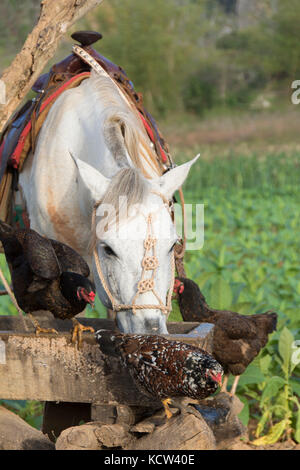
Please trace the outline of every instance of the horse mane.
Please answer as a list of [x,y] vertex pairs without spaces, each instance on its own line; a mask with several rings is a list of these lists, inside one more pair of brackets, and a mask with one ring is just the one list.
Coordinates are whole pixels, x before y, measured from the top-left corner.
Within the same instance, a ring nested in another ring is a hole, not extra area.
[[[97,233],[102,235],[113,226],[122,223],[128,216],[128,211],[134,206],[138,204],[142,204],[145,200],[151,189],[149,182],[142,174],[138,168],[128,167],[119,170],[112,178],[106,192],[99,205],[105,213],[106,208],[113,208],[113,211],[106,213],[104,217],[97,222]],[[88,250],[92,253],[97,241],[96,229],[92,230],[92,239]]]
[[112,178],[100,205],[102,209],[108,206],[115,209],[101,218],[97,217],[97,230],[93,229],[89,249],[92,253],[97,241],[96,233],[102,235],[110,228],[121,223],[128,215],[128,210],[138,204],[142,204],[151,189],[149,179],[154,177],[149,175],[143,163],[147,162],[157,176],[161,176],[161,170],[158,164],[156,154],[140,118],[137,110],[123,99],[116,86],[110,78],[92,71],[89,81],[91,98],[100,101],[104,109],[100,116],[102,122],[104,137],[107,145],[114,157],[120,169]]
[[146,178],[151,178],[143,164],[145,160],[159,177],[161,171],[157,162],[157,157],[137,111],[135,107],[128,104],[122,97],[118,91],[117,86],[110,78],[92,71],[89,81],[92,94],[102,102],[104,109],[102,115],[105,141],[115,158],[120,168],[125,167],[131,167],[127,156],[128,154],[134,167],[139,169]]
[[146,179],[144,178],[139,169],[128,167],[129,168],[124,168],[117,172],[112,178],[105,194],[101,201],[101,205],[107,204],[113,206],[117,217],[123,217],[122,212],[122,203],[120,203],[120,198],[123,198],[124,202],[127,206],[129,208],[136,204],[142,204],[150,190],[150,185]]

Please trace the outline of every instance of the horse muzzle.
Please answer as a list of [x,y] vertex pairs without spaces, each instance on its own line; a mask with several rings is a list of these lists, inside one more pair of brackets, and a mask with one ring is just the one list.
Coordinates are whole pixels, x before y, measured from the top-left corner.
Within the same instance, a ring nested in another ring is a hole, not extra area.
[[125,333],[140,334],[168,334],[166,323],[166,316],[160,310],[148,309],[139,310],[135,315],[131,310],[125,311],[120,311],[116,313],[116,319],[117,325],[121,332]]

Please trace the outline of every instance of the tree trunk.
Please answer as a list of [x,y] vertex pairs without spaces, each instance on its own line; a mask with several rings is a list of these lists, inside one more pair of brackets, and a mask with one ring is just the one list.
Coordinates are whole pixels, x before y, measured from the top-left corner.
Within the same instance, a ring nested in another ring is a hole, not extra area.
[[57,48],[60,39],[72,25],[94,7],[100,4],[103,0],[42,0],[40,15],[37,24],[27,38],[21,50],[8,68],[4,70],[0,83],[2,88],[5,88],[5,104],[0,105],[0,131],[2,130],[7,120],[23,99],[47,63],[53,56]]

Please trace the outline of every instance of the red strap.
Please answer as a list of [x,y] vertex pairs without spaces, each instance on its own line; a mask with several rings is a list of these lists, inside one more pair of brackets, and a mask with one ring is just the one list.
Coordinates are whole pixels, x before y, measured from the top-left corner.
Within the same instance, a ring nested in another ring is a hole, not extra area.
[[[19,165],[20,157],[27,137],[31,129],[31,122],[30,120],[23,130],[21,134],[17,145],[10,159],[13,167],[17,169]],[[60,87],[43,102],[40,108],[39,114],[55,99],[74,81],[79,77],[90,76],[90,72],[83,72],[83,73],[76,75],[66,82]]]
[[[144,126],[152,142],[155,143],[155,140],[153,132],[150,126],[142,114],[140,112],[140,116]],[[159,142],[160,151],[163,162],[164,163],[168,162],[167,161],[167,157],[160,143]]]
[[90,76],[90,72],[83,72],[71,78],[71,79],[66,82],[51,95],[42,103],[40,110],[41,113],[45,107],[54,99],[60,95],[71,83],[80,77],[84,77],[84,76],[88,77]]
[[[23,130],[21,134],[18,142],[10,159],[12,166],[17,169],[19,165],[20,159],[24,146],[26,139],[28,135],[31,130],[31,122],[30,120]],[[40,113],[67,88],[74,81],[78,79],[79,77],[90,76],[90,72],[83,72],[73,77],[65,83],[60,87],[43,102],[40,108],[39,113]],[[155,138],[152,130],[150,126],[142,114],[140,112],[140,116],[144,126],[152,142],[155,143]],[[167,163],[167,157],[160,143],[159,144],[160,152],[163,163]],[[4,145],[4,141],[3,140],[0,150],[0,162]]]

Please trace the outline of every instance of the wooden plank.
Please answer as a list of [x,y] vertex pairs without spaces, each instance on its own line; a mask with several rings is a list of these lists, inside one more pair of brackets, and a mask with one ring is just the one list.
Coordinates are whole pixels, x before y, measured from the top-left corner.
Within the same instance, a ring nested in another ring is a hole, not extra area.
[[[34,316],[39,322],[42,327],[47,328],[53,328],[60,332],[69,332],[73,325],[71,320],[64,320],[56,319],[48,312],[41,312],[41,314]],[[0,331],[22,332],[24,333],[23,325],[18,316],[4,316],[0,315]],[[101,319],[81,317],[77,316],[78,320],[83,324],[92,326],[95,330],[100,329],[107,329],[114,330],[116,327],[114,321],[109,319]],[[199,323],[195,322],[168,322],[167,327],[170,334],[189,334],[195,328],[199,326]],[[34,332],[34,327],[30,319],[26,315],[24,318],[30,334]],[[209,324],[200,324],[204,326]]]
[[[70,343],[70,333],[65,330],[71,326],[70,322],[57,320],[50,318],[43,319],[41,326],[48,328],[54,328],[59,332],[58,336],[52,334],[36,336],[31,333],[22,332],[21,321],[16,317],[0,317],[0,384],[0,399],[29,400],[88,403],[92,403],[96,405],[116,405],[157,406],[153,399],[144,396],[136,388],[129,374],[120,364],[116,358],[108,358],[101,353],[93,334],[85,333],[81,351]],[[190,323],[168,323],[168,329],[175,337],[202,347],[207,341],[207,335],[203,338],[200,333],[195,336],[188,334],[200,324]],[[81,323],[92,325],[95,330],[103,328],[114,329],[114,323],[110,320],[80,318]],[[208,335],[212,336],[211,329]],[[31,322],[26,318],[27,324]]]

